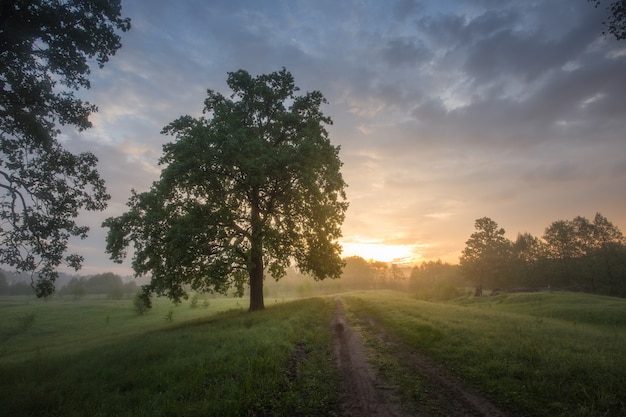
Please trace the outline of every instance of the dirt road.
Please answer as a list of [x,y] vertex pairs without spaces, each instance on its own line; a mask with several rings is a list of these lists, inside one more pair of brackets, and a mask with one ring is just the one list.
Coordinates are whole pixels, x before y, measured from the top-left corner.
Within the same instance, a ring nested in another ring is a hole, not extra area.
[[[409,364],[413,368],[411,371],[428,381],[429,389],[422,395],[426,399],[423,407],[414,407],[403,406],[398,398],[388,384],[378,376],[369,360],[359,332],[350,326],[346,319],[341,299],[337,298],[334,316],[331,324],[334,335],[334,350],[342,377],[341,415],[349,417],[398,416],[408,416],[501,417],[512,417],[498,408],[480,393],[464,384],[431,361],[415,352],[401,351],[402,361]],[[384,343],[390,343],[383,329],[370,321],[376,329],[374,337],[386,339]]]

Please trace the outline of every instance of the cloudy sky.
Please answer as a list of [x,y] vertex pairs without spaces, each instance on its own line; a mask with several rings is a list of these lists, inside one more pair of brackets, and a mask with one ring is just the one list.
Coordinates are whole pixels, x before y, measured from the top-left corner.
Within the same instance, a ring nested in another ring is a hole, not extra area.
[[63,138],[69,150],[94,152],[100,159],[99,169],[113,197],[106,212],[85,214],[81,220],[93,227],[89,238],[74,245],[86,259],[82,274],[110,271],[130,274],[129,261],[119,267],[104,254],[106,231],[99,226],[103,219],[124,213],[131,188],[144,192],[159,175],[162,145],[172,139],[159,134],[165,125],[184,114],[200,116],[207,87],[227,94],[226,72],[244,69],[255,75],[287,68],[303,91],[320,90],[330,102],[322,109],[335,121],[329,132],[333,143],[340,146],[350,206],[343,229],[344,254],[383,259],[412,256],[415,261],[441,259],[455,264],[473,229],[475,219],[488,216],[505,229],[510,240],[523,231],[540,237],[550,223],[580,215],[592,219],[598,211],[626,232],[626,43],[601,36],[604,11],[583,0],[394,0],[279,0],[273,1],[123,0],[123,14],[132,18],[132,30],[122,35],[123,46],[101,71],[94,67],[91,89],[80,94],[100,108],[92,118],[94,128],[80,134],[68,131]]

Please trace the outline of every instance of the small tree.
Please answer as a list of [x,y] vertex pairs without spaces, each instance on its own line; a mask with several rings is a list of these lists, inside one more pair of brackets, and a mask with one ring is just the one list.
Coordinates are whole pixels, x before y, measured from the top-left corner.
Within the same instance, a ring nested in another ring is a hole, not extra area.
[[331,144],[325,126],[332,122],[319,108],[326,101],[319,91],[298,95],[292,74],[284,70],[254,78],[242,70],[228,74],[227,82],[233,93],[229,99],[209,89],[203,112],[209,116],[196,119],[185,115],[164,128],[163,133],[174,136],[176,141],[165,145],[160,163],[166,166],[150,191],[139,194],[134,192],[128,204],[130,210],[121,216],[107,219],[102,225],[110,229],[107,236],[107,251],[116,262],[122,261],[131,242],[135,250],[132,266],[137,276],[150,273],[153,279],[143,290],[167,295],[175,301],[186,296],[185,284],[199,292],[225,292],[233,286],[241,296],[246,283],[250,289],[250,310],[264,309],[263,283],[266,270],[275,280],[282,277],[293,260],[301,272],[308,273],[319,279],[339,277],[343,268],[338,241],[347,205],[337,148]]
[[138,291],[135,295],[133,302],[133,306],[135,311],[138,315],[142,315],[146,313],[151,307],[151,303],[149,295],[146,294],[142,291]]
[[516,283],[528,286],[533,286],[539,284],[537,279],[539,267],[545,257],[545,244],[538,238],[529,233],[518,233],[517,238],[513,244],[512,248],[513,254],[513,264],[516,275]]
[[487,217],[476,220],[475,225],[476,232],[472,234],[466,244],[466,248],[462,251],[462,255],[460,259],[460,267],[463,274],[474,281],[476,285],[476,295],[482,295],[483,286],[487,285],[493,288],[500,285],[503,281],[503,275],[505,272],[507,263],[509,262],[511,253],[511,242],[504,237],[505,230],[499,227],[496,222]]
[[624,272],[626,269],[626,241],[621,231],[615,226],[605,217],[598,212],[594,218],[593,227],[593,234],[595,250],[594,254],[603,278],[601,278],[604,293],[612,295],[626,296],[626,282],[624,282]]

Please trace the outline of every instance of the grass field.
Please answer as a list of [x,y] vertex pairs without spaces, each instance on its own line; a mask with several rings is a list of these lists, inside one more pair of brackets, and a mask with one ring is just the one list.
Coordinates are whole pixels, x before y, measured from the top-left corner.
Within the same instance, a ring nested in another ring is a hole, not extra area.
[[180,416],[307,415],[325,414],[336,407],[337,385],[328,329],[335,304],[326,299],[310,299],[297,302],[278,303],[252,315],[238,307],[241,300],[211,299],[208,308],[173,307],[163,299],[157,302],[153,311],[143,316],[133,313],[130,301],[85,300],[75,303],[52,302],[4,303],[0,310],[2,343],[0,361],[0,414],[7,416]]
[[[400,339],[405,349],[424,353],[488,394],[505,408],[520,416],[626,416],[626,300],[582,294],[555,293],[519,294],[506,294],[494,297],[468,298],[447,303],[434,303],[419,301],[403,294],[388,293],[356,293],[345,298],[348,309],[354,317],[370,317],[381,323],[387,331]],[[401,385],[407,401],[417,401],[424,382],[405,374],[411,367],[388,358],[395,352],[385,352],[385,346],[374,343],[388,375]],[[362,326],[367,326],[366,321],[360,321]]]
[[[78,302],[55,300],[47,302],[10,296],[0,300],[0,416],[159,416],[332,415],[337,411],[339,382],[331,349],[330,323],[334,308],[333,298],[314,298],[284,302],[271,301],[266,311],[247,313],[244,300],[217,298],[191,308],[188,300],[179,307],[160,299],[149,313],[139,317],[132,309],[132,300],[85,299]],[[420,408],[420,390],[428,389],[398,354],[398,344],[392,348],[367,336],[373,319],[406,351],[419,351],[493,398],[497,403],[517,416],[626,416],[626,300],[582,294],[557,293],[513,294],[436,303],[418,300],[406,294],[390,291],[341,293],[347,315],[364,333],[380,371],[397,385],[406,402]]]

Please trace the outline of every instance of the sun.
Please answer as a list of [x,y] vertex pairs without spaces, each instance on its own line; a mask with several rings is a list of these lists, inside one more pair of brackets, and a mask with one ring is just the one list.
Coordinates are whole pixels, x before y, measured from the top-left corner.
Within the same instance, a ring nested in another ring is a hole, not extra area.
[[387,244],[379,242],[348,242],[342,244],[343,248],[343,255],[347,257],[352,256],[359,256],[366,260],[371,260],[392,263],[408,263],[415,262],[418,256],[413,245],[407,245]]

